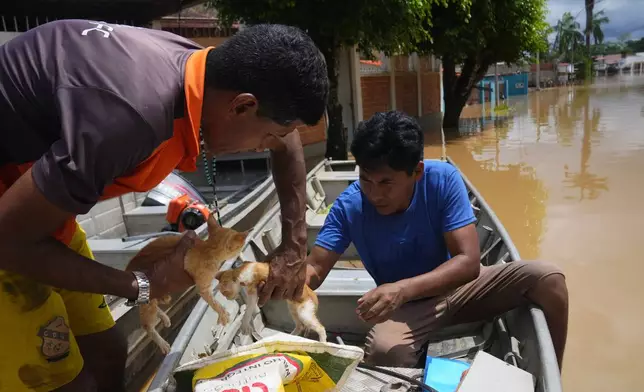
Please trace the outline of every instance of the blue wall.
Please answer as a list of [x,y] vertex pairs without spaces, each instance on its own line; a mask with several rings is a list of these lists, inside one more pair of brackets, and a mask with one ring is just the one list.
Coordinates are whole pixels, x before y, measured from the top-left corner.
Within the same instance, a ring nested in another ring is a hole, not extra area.
[[[509,96],[522,95],[526,95],[528,92],[528,73],[521,73],[519,74],[514,74],[498,75],[499,82],[505,82],[508,86],[506,90],[508,95]],[[494,81],[494,75],[486,76],[482,81],[491,82],[493,87]]]
[[528,73],[523,73],[519,74],[505,75],[503,77],[508,85],[508,96],[519,95],[526,95],[528,92]]

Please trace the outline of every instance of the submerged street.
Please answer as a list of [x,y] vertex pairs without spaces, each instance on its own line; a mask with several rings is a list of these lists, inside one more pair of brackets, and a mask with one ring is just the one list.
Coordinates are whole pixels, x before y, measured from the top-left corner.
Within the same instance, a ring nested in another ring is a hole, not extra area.
[[[447,136],[446,152],[479,190],[503,223],[523,258],[551,260],[561,266],[566,274],[570,298],[570,315],[567,347],[562,374],[564,391],[637,390],[642,384],[635,364],[644,348],[641,326],[644,321],[644,285],[641,280],[644,272],[642,231],[644,214],[641,204],[644,189],[644,77],[620,75],[613,77],[599,78],[589,87],[564,87],[535,92],[523,97],[510,97],[507,103],[514,111],[496,117],[489,106],[475,105],[464,108],[460,138]],[[440,131],[428,130],[425,158],[439,158],[442,153]]]

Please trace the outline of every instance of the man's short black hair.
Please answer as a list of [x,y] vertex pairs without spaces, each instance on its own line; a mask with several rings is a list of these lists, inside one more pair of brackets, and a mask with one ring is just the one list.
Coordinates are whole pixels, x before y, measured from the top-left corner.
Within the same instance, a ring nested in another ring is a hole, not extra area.
[[290,26],[275,24],[259,24],[244,28],[208,54],[206,64],[206,86],[217,89],[236,91],[253,94],[259,101],[258,113],[262,116],[267,117],[279,124],[285,125],[298,119],[308,125],[314,125],[322,118],[327,102],[329,91],[329,85],[326,62],[322,54],[310,37],[300,29]]
[[377,112],[368,120],[360,122],[351,145],[351,152],[355,159],[358,166],[367,170],[377,170],[385,165],[396,171],[404,171],[411,176],[419,161],[423,159],[424,137],[420,126],[416,119],[400,111]]

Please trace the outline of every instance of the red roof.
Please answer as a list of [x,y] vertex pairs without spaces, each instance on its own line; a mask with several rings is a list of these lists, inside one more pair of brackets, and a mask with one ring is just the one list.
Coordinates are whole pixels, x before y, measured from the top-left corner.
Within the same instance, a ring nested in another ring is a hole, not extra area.
[[368,60],[360,60],[361,63],[368,65],[381,66],[382,64],[382,62],[378,60],[374,61]]
[[[539,66],[540,70],[546,71],[549,70],[553,70],[554,66],[552,63],[541,63]],[[531,64],[531,72],[536,72],[536,64]]]

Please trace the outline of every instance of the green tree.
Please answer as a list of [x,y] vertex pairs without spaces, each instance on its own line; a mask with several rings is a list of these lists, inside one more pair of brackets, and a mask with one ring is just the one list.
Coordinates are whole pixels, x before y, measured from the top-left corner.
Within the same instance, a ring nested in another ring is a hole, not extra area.
[[572,61],[575,56],[575,52],[581,47],[584,38],[583,34],[579,31],[580,25],[575,19],[570,12],[565,12],[555,27],[556,35],[553,47],[558,56],[559,60]]
[[622,49],[627,49],[628,47],[628,43],[632,41],[630,40],[631,36],[631,32],[621,33],[617,40]]
[[[473,88],[485,75],[489,67],[498,62],[515,63],[533,53],[547,49],[546,42],[542,39],[549,26],[545,23],[546,0],[472,0],[470,8],[464,9],[451,3],[446,7],[433,6],[432,17],[432,25],[428,27],[432,41],[425,40],[418,45],[419,53],[432,53],[442,58],[443,68],[443,81],[445,110],[443,124],[445,129],[456,128],[463,108]],[[461,65],[460,76],[456,72],[456,65]]]
[[383,50],[386,54],[399,53],[407,53],[413,51],[413,43],[430,39],[428,27],[431,23],[433,5],[445,5],[451,1],[458,3],[456,8],[466,10],[469,1],[449,0],[384,0],[380,1],[366,0],[260,0],[247,1],[232,0],[209,0],[208,5],[217,9],[222,20],[226,24],[236,21],[247,24],[276,23],[291,25],[299,27],[308,33],[323,53],[327,62],[328,74],[330,81],[330,95],[327,109],[329,121],[326,156],[336,159],[346,159],[347,155],[346,137],[342,120],[342,108],[338,99],[338,50],[344,45],[358,45],[362,51],[367,52],[372,49]]
[[644,38],[640,38],[639,40],[632,40],[627,42],[628,47],[633,51],[631,52],[643,52],[644,50]]
[[600,10],[602,11],[597,12],[593,15],[592,28],[592,34],[594,41],[595,45],[603,44],[604,38],[604,34],[602,29],[602,25],[609,23],[610,19],[605,15],[604,10]]

